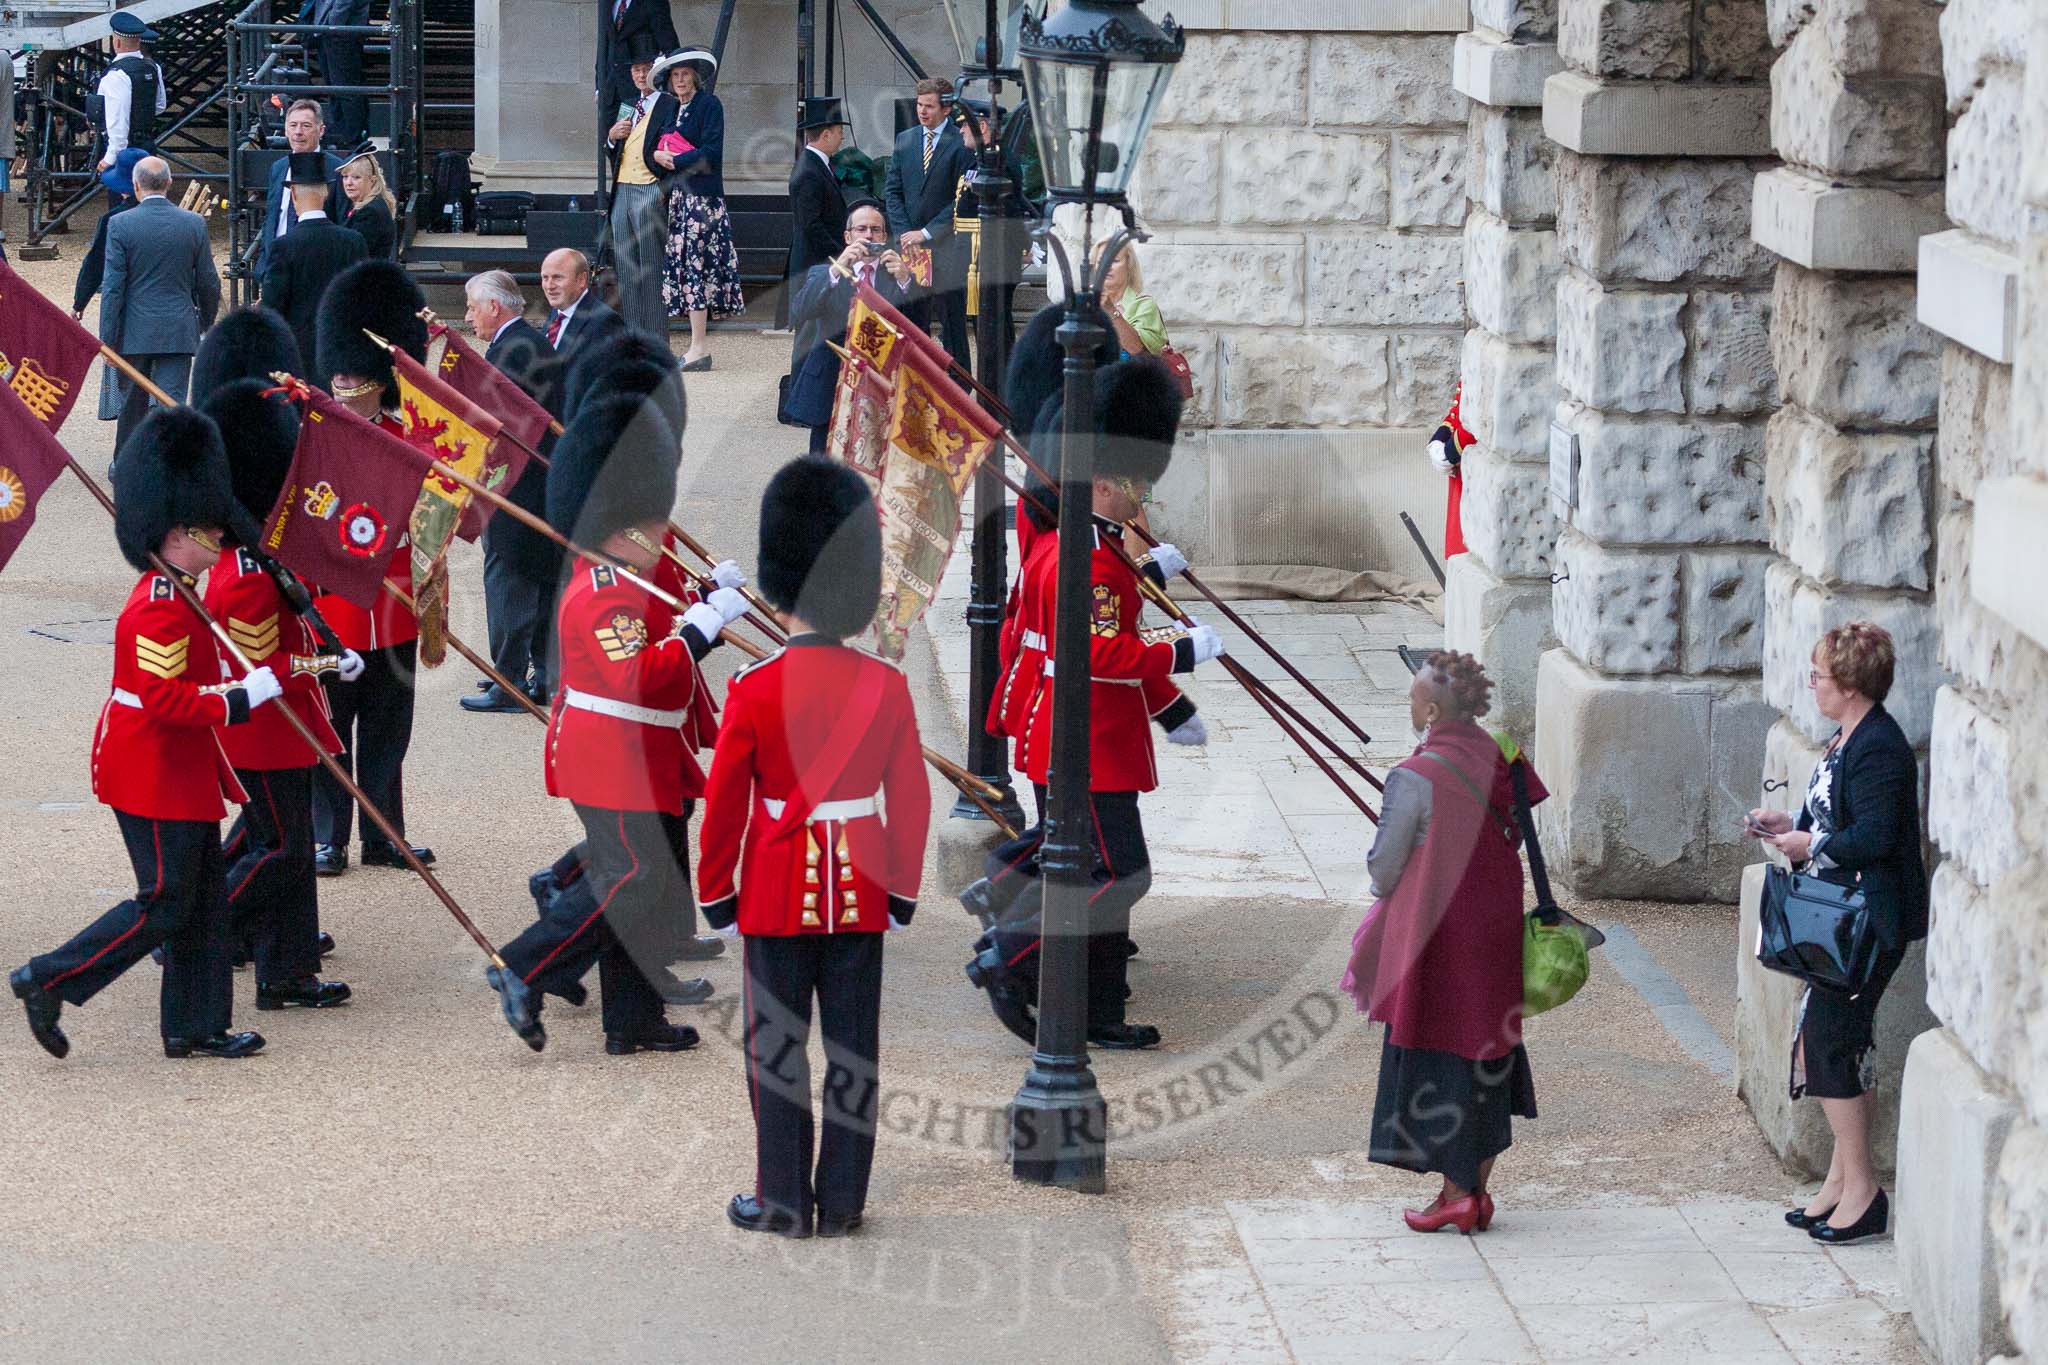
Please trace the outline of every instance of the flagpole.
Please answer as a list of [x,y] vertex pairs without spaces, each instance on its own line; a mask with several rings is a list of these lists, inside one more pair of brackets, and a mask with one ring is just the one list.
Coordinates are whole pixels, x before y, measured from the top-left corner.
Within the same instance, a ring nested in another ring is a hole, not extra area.
[[[488,677],[504,691],[514,697],[536,718],[545,723],[549,720],[547,711],[534,702],[524,691],[514,686],[506,676],[443,625],[442,634],[447,643]],[[386,578],[383,582],[384,590],[417,616],[417,606],[414,597]]]

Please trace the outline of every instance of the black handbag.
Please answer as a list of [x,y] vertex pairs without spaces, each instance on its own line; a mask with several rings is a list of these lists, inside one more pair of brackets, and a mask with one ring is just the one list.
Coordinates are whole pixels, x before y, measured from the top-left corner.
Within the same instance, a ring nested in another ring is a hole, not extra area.
[[1863,889],[1772,866],[1765,873],[1756,956],[1764,967],[1803,979],[1814,986],[1855,997],[1868,987],[1882,949],[1876,921]]

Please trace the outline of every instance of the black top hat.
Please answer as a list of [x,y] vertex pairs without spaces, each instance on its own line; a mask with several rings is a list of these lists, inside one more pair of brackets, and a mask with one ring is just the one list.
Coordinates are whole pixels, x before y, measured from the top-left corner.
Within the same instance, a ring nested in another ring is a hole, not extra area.
[[799,102],[799,130],[806,132],[828,127],[849,125],[850,121],[845,115],[843,98],[836,96],[815,96]]
[[652,64],[662,54],[659,45],[651,34],[635,33],[628,36],[624,61],[628,65],[645,63]]
[[288,153],[288,165],[287,184],[294,186],[325,186],[329,178],[325,153],[318,151]]
[[123,11],[115,14],[110,21],[111,32],[119,36],[135,38],[145,42],[157,41],[158,33],[147,26],[142,19],[130,13]]

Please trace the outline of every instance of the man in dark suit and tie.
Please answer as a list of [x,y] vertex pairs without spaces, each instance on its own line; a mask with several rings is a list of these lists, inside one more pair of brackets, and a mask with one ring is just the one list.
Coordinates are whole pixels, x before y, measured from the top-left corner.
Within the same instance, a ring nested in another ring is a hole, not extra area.
[[[102,342],[121,353],[173,399],[182,403],[187,395],[192,359],[203,331],[212,324],[220,302],[220,284],[211,253],[205,219],[171,203],[166,196],[172,182],[168,164],[152,155],[137,162],[131,175],[139,201],[133,209],[112,218],[108,225],[100,330]],[[123,380],[125,392],[117,423],[116,455],[154,401],[139,383]]]
[[[289,152],[273,161],[268,176],[264,216],[258,228],[256,253],[252,263],[252,276],[261,291],[269,269],[272,247],[299,219],[299,209],[285,181],[292,154],[319,153],[325,132],[320,103],[309,98],[293,102],[286,111],[285,132]],[[348,202],[338,180],[342,159],[330,153],[323,153],[328,197],[318,206],[337,222]],[[312,353],[306,352],[302,358],[310,365]]]
[[599,128],[608,129],[617,122],[621,106],[635,104],[640,94],[630,73],[633,52],[665,53],[682,47],[671,16],[669,0],[599,0],[600,10],[595,79]]
[[972,156],[949,118],[952,84],[942,78],[926,78],[916,85],[916,124],[897,137],[887,172],[885,195],[890,231],[901,252],[920,246],[931,251],[933,272],[929,298],[921,299],[909,313],[913,322],[929,327],[935,308],[946,349],[965,368],[971,363],[965,301],[968,243],[954,232],[954,212],[959,178],[971,169]]
[[782,415],[790,422],[810,428],[810,452],[824,452],[842,361],[827,343],[842,343],[857,281],[870,285],[888,302],[907,312],[911,291],[909,268],[888,241],[888,226],[882,206],[871,199],[862,199],[849,210],[843,234],[844,250],[834,261],[812,267],[798,287],[790,312],[801,359],[792,380]]
[[[548,697],[553,594],[561,557],[554,544],[509,516],[491,518],[484,533],[484,575],[489,643],[495,670],[545,706]],[[557,357],[542,330],[524,320],[525,301],[510,273],[494,269],[471,278],[466,284],[467,320],[477,338],[488,346],[484,358],[559,417],[550,397]],[[532,459],[507,496],[526,510],[545,516],[547,466]],[[522,709],[518,699],[494,682],[459,701],[463,709],[475,712],[514,712]],[[553,442],[543,438],[544,455]]]
[[557,372],[566,377],[566,361],[578,348],[625,326],[622,318],[591,289],[590,262],[575,248],[558,248],[543,260],[540,278],[541,288],[550,310],[545,329],[545,339],[564,360]]
[[325,383],[328,376],[324,359],[316,356],[316,326],[319,302],[329,283],[347,267],[367,257],[367,248],[360,234],[329,220],[325,207],[328,191],[325,153],[310,151],[289,154],[288,179],[297,221],[270,253],[270,264],[263,281],[262,299],[291,325],[299,346],[302,363],[316,382]]
[[787,184],[794,226],[786,275],[787,288],[793,291],[812,267],[830,262],[844,249],[843,230],[847,213],[845,194],[832,168],[832,160],[844,143],[847,126],[841,97],[827,96],[803,101],[799,126],[805,143]]

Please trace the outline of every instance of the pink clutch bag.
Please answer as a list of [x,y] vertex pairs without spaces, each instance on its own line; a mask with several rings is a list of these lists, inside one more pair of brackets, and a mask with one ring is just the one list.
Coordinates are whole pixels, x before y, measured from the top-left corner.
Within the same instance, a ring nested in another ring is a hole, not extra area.
[[694,151],[694,144],[677,132],[672,131],[661,135],[656,148],[679,156]]

